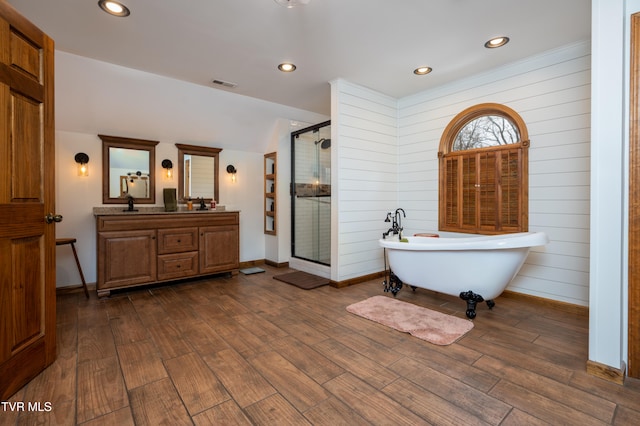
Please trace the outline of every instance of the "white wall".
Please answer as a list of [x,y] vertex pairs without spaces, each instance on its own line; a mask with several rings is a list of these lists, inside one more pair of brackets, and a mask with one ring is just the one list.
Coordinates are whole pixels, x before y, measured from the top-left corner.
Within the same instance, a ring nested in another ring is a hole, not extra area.
[[342,80],[332,81],[332,198],[332,250],[331,279],[341,281],[384,270],[382,252],[377,241],[388,227],[384,221],[387,212],[396,210],[398,169],[397,148],[397,101],[390,97]]
[[533,249],[521,271],[508,288],[513,291],[588,306],[589,279],[589,192],[590,106],[590,45],[586,42],[556,50],[433,90],[399,100],[398,204],[406,210],[407,217],[404,221],[405,233],[436,231],[438,226],[438,149],[443,130],[456,114],[473,105],[486,102],[504,103],[520,114],[527,126],[531,143],[529,153],[529,231],[546,231],[551,241],[547,246]]
[[622,363],[627,361],[628,319],[628,297],[627,256],[628,230],[626,214],[628,203],[628,155],[629,143],[628,128],[629,88],[628,84],[629,20],[630,13],[640,10],[640,1],[612,2],[605,0],[592,0],[593,77],[592,103],[593,107],[591,164],[592,168],[591,268],[589,342],[589,359],[619,369],[623,368]]
[[[222,148],[220,158],[220,203],[229,209],[240,210],[240,261],[260,260],[265,258],[265,241],[262,212],[263,156],[271,143],[288,137],[289,129],[278,124],[285,121],[321,122],[327,120],[324,116],[215,89],[183,82],[56,51],[56,211],[65,217],[56,227],[57,237],[76,237],[79,256],[87,282],[96,282],[96,255],[95,220],[92,214],[93,207],[102,206],[102,146],[98,134],[148,139],[161,141],[156,148],[156,205],[163,206],[162,191],[163,187],[177,187],[177,181],[163,181],[160,163],[165,157],[177,164],[177,142]],[[57,287],[78,285],[80,280],[69,245],[57,247]],[[90,158],[90,176],[78,177],[73,157],[78,152],[86,152]],[[231,182],[226,170],[227,164],[233,164],[238,170],[235,184]]]

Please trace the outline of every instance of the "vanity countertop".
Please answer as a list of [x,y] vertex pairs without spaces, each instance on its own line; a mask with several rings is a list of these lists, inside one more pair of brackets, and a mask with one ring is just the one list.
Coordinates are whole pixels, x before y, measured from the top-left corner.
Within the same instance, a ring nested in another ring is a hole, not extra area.
[[187,210],[186,207],[179,207],[177,211],[167,212],[164,207],[160,206],[146,207],[137,206],[134,208],[138,211],[129,212],[126,205],[122,206],[112,207],[93,207],[93,216],[136,215],[165,215],[188,214],[218,213],[231,212],[235,212],[238,210],[226,210],[224,206],[218,205],[216,209],[198,210],[196,206],[194,206],[193,210]]

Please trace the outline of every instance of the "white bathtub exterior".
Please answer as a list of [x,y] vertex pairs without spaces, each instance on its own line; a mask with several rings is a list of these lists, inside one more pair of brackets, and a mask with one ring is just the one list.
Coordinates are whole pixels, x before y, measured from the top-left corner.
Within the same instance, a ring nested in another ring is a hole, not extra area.
[[450,238],[407,237],[408,242],[401,242],[396,239],[391,240],[379,239],[379,245],[385,249],[390,269],[405,284],[455,296],[470,290],[488,300],[492,300],[500,295],[522,267],[531,247],[546,245],[549,237],[543,232],[529,232],[503,235]]

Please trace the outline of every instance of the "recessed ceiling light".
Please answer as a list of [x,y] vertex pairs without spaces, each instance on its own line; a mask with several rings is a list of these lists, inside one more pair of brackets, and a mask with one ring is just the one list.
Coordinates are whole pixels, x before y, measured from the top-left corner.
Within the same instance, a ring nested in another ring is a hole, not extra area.
[[491,39],[483,45],[487,48],[495,48],[503,46],[509,42],[509,38],[504,36],[499,36],[501,37],[496,37]]
[[98,3],[99,7],[104,11],[114,16],[125,17],[130,15],[130,10],[124,5],[116,1],[110,0],[99,0]]
[[296,70],[296,66],[294,64],[290,63],[282,63],[278,65],[278,69],[283,72],[292,72]]
[[311,0],[274,0],[276,3],[280,5],[288,8],[292,8],[296,6],[308,4]]
[[413,72],[414,74],[419,75],[425,75],[433,71],[431,67],[423,66],[422,67],[416,68]]

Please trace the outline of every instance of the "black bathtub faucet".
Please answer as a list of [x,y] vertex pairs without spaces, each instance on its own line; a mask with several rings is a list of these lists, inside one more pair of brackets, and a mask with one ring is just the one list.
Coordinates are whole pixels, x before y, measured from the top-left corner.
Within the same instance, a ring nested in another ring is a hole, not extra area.
[[[406,214],[403,208],[397,208],[394,214],[393,219],[391,219],[392,213],[388,212],[386,217],[385,222],[392,222],[392,227],[387,231],[382,234],[384,239],[392,233],[394,235],[398,235],[400,240],[402,238],[402,234],[403,228],[401,223],[402,221],[402,217],[406,218]],[[402,216],[399,214],[402,213]]]

